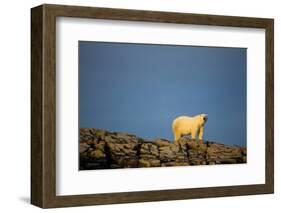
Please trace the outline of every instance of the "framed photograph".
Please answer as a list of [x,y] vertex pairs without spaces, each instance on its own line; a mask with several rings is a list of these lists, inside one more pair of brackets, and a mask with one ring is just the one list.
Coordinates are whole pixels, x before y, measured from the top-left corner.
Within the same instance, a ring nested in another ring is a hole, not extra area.
[[31,179],[31,204],[44,208],[169,200],[274,193],[274,19],[194,14],[56,5],[45,4],[31,9],[31,62],[32,104]]

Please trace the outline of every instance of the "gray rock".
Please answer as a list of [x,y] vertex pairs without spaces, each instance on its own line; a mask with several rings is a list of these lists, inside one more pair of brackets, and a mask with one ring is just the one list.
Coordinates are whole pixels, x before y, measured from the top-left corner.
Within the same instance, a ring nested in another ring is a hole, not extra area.
[[164,139],[157,139],[153,141],[147,141],[134,135],[124,133],[114,132],[114,133],[99,129],[89,128],[82,128],[79,135],[80,141],[79,145],[80,159],[80,169],[107,169],[147,167],[189,166],[198,165],[230,164],[241,163],[247,163],[247,152],[246,148],[242,147],[227,145],[206,141],[207,142],[193,140],[188,138],[182,138],[173,143]]
[[87,151],[90,147],[87,143],[79,143],[79,152],[82,153]]

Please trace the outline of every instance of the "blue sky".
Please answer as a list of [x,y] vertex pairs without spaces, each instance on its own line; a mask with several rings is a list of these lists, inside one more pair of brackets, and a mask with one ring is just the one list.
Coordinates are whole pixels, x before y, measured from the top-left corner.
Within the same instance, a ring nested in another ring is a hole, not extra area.
[[187,115],[191,116],[203,113],[208,114],[208,120],[205,126],[204,139],[222,143],[246,146],[246,48],[227,48],[163,45],[93,42],[79,41],[79,127],[99,128],[111,131],[119,131],[131,133],[146,139],[164,138],[172,140],[173,136],[171,126],[173,119],[181,115]]

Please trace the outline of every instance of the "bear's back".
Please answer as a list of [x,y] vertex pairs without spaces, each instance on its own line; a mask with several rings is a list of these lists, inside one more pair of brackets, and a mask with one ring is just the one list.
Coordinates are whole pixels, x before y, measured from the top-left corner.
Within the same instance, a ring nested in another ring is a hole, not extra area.
[[193,119],[193,117],[189,116],[178,116],[180,117],[176,117],[174,120],[174,122],[178,120],[183,120],[188,119],[186,120],[191,119]]
[[176,118],[175,118],[172,124],[173,128],[174,127],[178,124],[177,123],[182,121],[183,120],[189,120],[193,119],[193,117],[187,116],[180,116]]

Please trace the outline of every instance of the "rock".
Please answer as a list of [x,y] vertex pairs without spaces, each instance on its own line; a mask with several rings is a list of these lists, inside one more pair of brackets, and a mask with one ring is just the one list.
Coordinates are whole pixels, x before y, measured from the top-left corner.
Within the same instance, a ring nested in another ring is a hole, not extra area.
[[139,154],[140,152],[139,159],[139,167],[159,167],[161,166],[159,158],[159,152],[158,147],[154,142],[146,141],[142,141],[144,142],[140,145],[140,149]]
[[153,159],[149,160],[151,167],[160,167],[161,165],[161,164],[160,160],[156,159]]
[[118,140],[123,140],[127,142],[131,142],[131,141],[135,142],[136,138],[134,135],[132,135],[125,133],[116,133],[116,138],[120,139]]
[[80,143],[79,146],[79,152],[82,153],[86,152],[90,147],[87,143]]
[[185,145],[177,144],[170,144],[170,146],[164,146],[159,148],[160,152],[160,156],[159,157],[162,163],[163,163],[162,165],[172,166],[172,165],[176,166],[183,165],[189,165],[189,161],[187,157],[187,149]]
[[208,162],[215,162],[218,164],[227,164],[238,163],[242,163],[244,162],[243,157],[242,150],[240,147],[236,146],[226,145],[210,142],[208,144],[207,154],[206,158]]
[[160,147],[163,146],[169,146],[171,144],[168,140],[160,139],[156,139],[155,142],[156,145]]
[[141,143],[140,150],[140,154],[143,155],[151,155],[157,157],[159,156],[159,151],[157,145],[152,142],[146,142],[142,144]]
[[247,149],[245,148],[241,148],[241,152],[243,156],[244,154],[246,157],[247,153]]
[[160,164],[162,165],[160,166],[165,167],[180,166],[189,166],[190,164],[186,162],[179,162],[173,161],[175,162],[170,162]]
[[95,143],[95,149],[99,149],[103,151],[104,153],[105,149],[105,141],[97,141],[99,142]]
[[141,167],[160,167],[161,165],[160,160],[154,159],[139,159],[139,163],[138,166]]
[[139,167],[150,167],[150,162],[147,160],[143,159],[139,159]]
[[197,150],[205,152],[206,150],[207,152],[207,144],[205,144],[201,142],[202,143],[195,141],[197,140],[191,140],[185,141],[181,140],[180,142],[181,144],[186,143],[186,144],[189,150],[190,149]]
[[[133,168],[138,166],[138,158],[139,158],[137,154],[138,148],[138,144],[135,140],[131,140],[131,136],[123,134],[119,134],[115,134],[116,138],[108,136],[105,137],[106,146],[105,148],[108,155],[109,162],[110,162],[116,166],[113,167],[128,168]],[[125,143],[124,140],[128,140]],[[121,138],[117,137],[119,135]]]
[[103,169],[108,168],[108,162],[105,153],[98,149],[95,149],[89,148],[88,151],[82,152],[80,154],[79,170],[96,169]]
[[206,165],[224,164],[247,163],[247,149],[243,147],[227,145],[208,141],[198,141],[183,137],[173,143],[165,139],[157,139],[153,141],[147,141],[134,135],[121,132],[109,132],[104,130],[91,128],[80,128],[79,154],[80,158],[79,166],[79,170],[129,168],[146,167],[158,167],[181,166]]
[[104,142],[110,143],[114,143],[118,141],[110,136],[105,136],[104,140],[106,141]]
[[217,164],[213,161],[210,161],[209,160],[208,165],[214,165]]
[[188,158],[191,166],[192,165],[205,165],[207,164],[206,157],[206,152],[201,150],[195,149],[189,149],[188,152]]
[[101,138],[102,139],[105,137],[106,133],[106,131],[99,129],[90,129],[92,130],[91,133],[97,137]]
[[97,159],[98,158],[105,158],[106,157],[105,153],[98,149],[97,149],[93,151],[90,151],[88,154],[89,157]]

